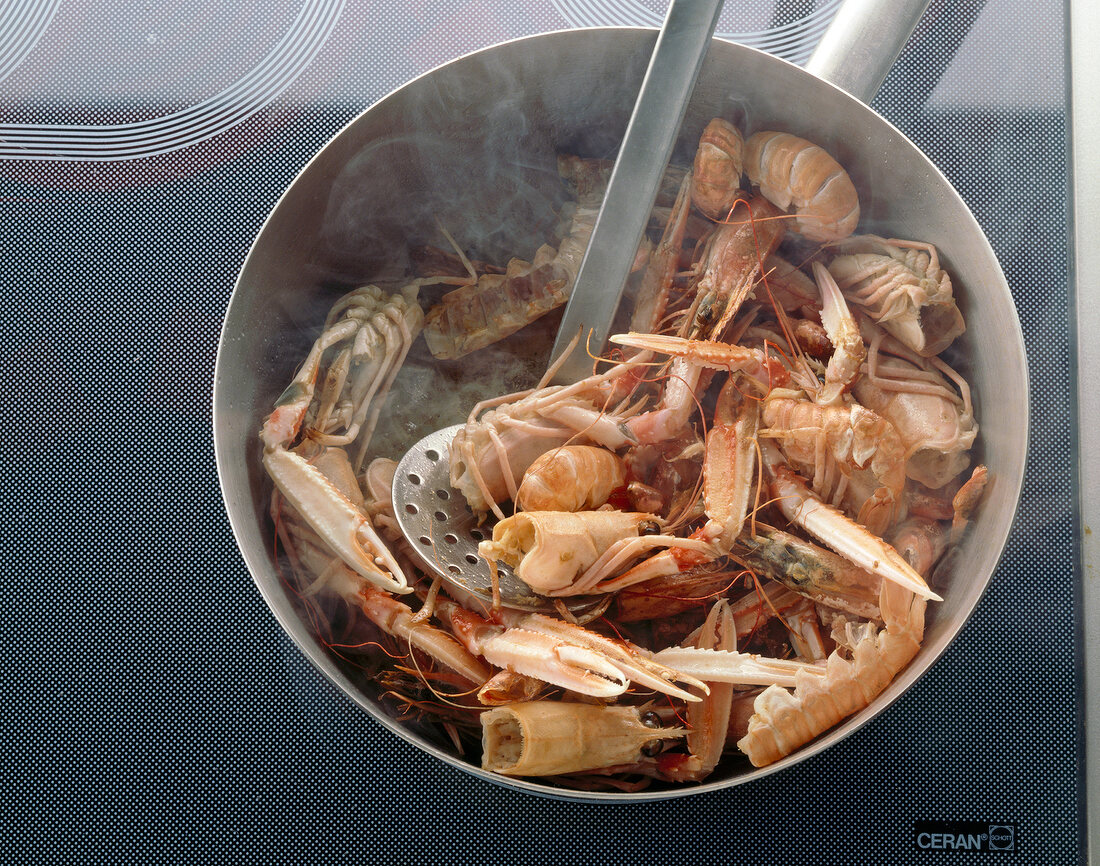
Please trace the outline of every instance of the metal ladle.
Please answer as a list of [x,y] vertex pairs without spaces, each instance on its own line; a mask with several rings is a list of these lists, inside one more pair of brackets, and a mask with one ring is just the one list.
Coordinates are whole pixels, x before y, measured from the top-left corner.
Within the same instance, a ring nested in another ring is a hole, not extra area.
[[[584,337],[559,367],[553,382],[564,384],[579,380],[591,371],[591,360],[586,350],[601,352],[676,139],[722,7],[722,0],[673,0],[661,29],[609,181],[608,187],[566,308],[551,357],[558,358],[578,333]],[[489,565],[478,556],[478,543],[491,535],[492,522],[479,523],[462,494],[449,485],[449,447],[461,424],[431,433],[408,450],[397,466],[393,487],[393,503],[401,529],[426,566],[452,584],[487,598],[493,590]],[[536,594],[505,565],[499,565],[499,587],[502,605],[525,610],[544,610],[553,606],[549,600]],[[592,606],[594,598],[581,596],[564,599],[571,611]]]

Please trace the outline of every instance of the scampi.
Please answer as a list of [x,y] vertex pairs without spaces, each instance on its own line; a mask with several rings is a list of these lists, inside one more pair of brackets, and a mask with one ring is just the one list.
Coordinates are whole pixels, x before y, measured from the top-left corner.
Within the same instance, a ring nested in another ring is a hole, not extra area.
[[[855,187],[838,160],[810,141],[777,131],[744,132],[724,118],[704,129],[692,168],[670,169],[649,233],[639,250],[627,326],[587,377],[569,386],[549,385],[550,373],[522,392],[482,395],[450,447],[450,483],[486,523],[479,552],[492,567],[505,563],[558,613],[520,613],[441,585],[396,532],[389,492],[396,454],[379,453],[372,440],[407,354],[420,338],[442,360],[473,355],[565,301],[606,178],[607,164],[564,155],[559,164],[575,199],[566,236],[527,262],[470,266],[454,291],[424,315],[417,274],[395,292],[364,286],[339,299],[316,342],[260,431],[263,464],[272,482],[271,516],[290,591],[306,612],[318,638],[393,715],[488,771],[590,790],[633,791],[655,784],[695,785],[720,772],[747,772],[790,755],[874,700],[920,651],[927,607],[941,600],[936,574],[966,531],[990,479],[984,466],[971,466],[979,427],[966,380],[938,355],[965,329],[950,280],[929,244],[854,234],[861,214]],[[592,596],[594,606],[580,614],[561,603],[566,596]]]

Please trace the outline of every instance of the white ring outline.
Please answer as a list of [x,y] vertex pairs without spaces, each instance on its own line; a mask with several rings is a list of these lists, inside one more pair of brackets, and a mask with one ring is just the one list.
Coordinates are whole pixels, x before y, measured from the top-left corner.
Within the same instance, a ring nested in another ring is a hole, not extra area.
[[346,0],[307,0],[288,30],[275,46],[248,74],[213,96],[183,110],[149,120],[103,125],[67,124],[0,124],[0,159],[27,160],[118,161],[159,155],[182,149],[214,137],[239,124],[271,103],[305,70],[327,40],[342,13]]
[[[801,64],[806,61],[833,17],[842,0],[826,0],[807,16],[773,29],[749,31],[730,31],[716,30],[715,36],[769,52],[792,62]],[[664,15],[641,5],[637,0],[551,0],[553,6],[572,27],[628,26],[661,27]]]
[[5,6],[4,15],[0,23],[0,81],[4,80],[33,50],[50,24],[60,4],[60,0],[15,0],[14,4]]

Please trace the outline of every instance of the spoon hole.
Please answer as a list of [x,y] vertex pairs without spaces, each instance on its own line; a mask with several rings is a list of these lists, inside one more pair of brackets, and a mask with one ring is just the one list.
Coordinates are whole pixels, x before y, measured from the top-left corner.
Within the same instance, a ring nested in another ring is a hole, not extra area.
[[484,540],[485,536],[481,530],[475,529],[470,530],[470,534],[475,540],[480,541]]
[[425,456],[430,460],[434,462],[439,460],[440,456],[439,452],[433,449],[429,449],[425,452]]
[[456,574],[461,574],[461,569],[457,566],[453,564],[448,565],[448,569],[451,573]]
[[410,473],[407,477],[410,482],[415,485],[419,485],[422,483],[422,479],[416,474]]
[[447,516],[444,512],[440,511],[436,511],[434,514],[435,519],[438,521],[443,522],[447,520]]
[[449,533],[443,537],[449,544],[455,544],[458,542],[458,538],[453,534]]
[[431,539],[425,536],[421,536],[419,539],[420,543],[426,546],[431,546],[432,544]]
[[464,557],[468,563],[475,566],[478,562],[478,557],[472,554],[468,554]]
[[442,489],[435,490],[437,497],[443,500],[449,500],[449,491]]
[[419,511],[418,507],[414,503],[409,503],[405,505],[405,509],[408,514],[413,515],[417,514]]

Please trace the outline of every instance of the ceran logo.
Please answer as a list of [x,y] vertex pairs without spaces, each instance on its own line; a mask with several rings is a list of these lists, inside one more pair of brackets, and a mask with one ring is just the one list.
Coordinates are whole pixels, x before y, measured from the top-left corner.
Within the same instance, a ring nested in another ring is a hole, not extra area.
[[1007,852],[1016,850],[1016,823],[981,821],[915,821],[913,840],[915,847],[923,851],[938,851]]

